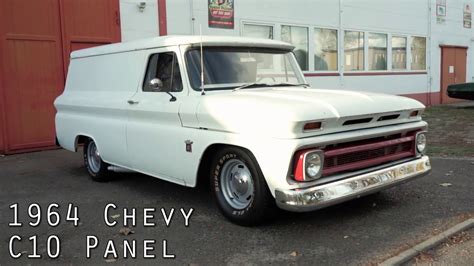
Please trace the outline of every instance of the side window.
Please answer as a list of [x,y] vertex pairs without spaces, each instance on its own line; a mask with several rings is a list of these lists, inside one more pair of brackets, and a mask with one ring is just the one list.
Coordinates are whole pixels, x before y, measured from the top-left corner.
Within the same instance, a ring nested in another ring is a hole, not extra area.
[[[172,52],[153,54],[149,59],[148,65],[144,82],[143,87],[143,91],[147,92],[168,91],[175,92],[179,92],[183,89],[179,66],[177,59],[176,54]],[[158,90],[150,86],[150,81],[154,79],[158,79],[162,82],[162,87]]]

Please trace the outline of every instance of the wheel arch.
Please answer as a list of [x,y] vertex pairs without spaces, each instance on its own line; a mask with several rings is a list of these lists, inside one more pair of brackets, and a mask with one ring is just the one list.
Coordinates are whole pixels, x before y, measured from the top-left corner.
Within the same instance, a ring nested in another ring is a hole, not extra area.
[[84,145],[87,139],[91,139],[96,144],[97,148],[99,148],[99,144],[97,142],[91,135],[87,134],[85,134],[81,133],[76,135],[74,145],[75,152],[77,152],[79,145]]
[[209,145],[208,145],[201,156],[198,167],[196,181],[196,186],[209,185],[210,180],[208,175],[209,173],[213,156],[217,151],[226,147],[232,147],[241,149],[247,152],[256,162],[258,167],[260,168],[260,166],[257,159],[251,150],[243,146],[236,145],[227,143],[214,143]]

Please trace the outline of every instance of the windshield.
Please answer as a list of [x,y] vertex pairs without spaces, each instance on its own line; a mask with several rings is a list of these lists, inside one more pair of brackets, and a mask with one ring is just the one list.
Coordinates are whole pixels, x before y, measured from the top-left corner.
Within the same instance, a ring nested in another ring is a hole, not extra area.
[[[203,47],[204,61],[204,87],[206,90],[229,89],[233,89],[247,84],[254,83],[271,85],[272,84],[300,84],[305,83],[303,76],[292,53],[286,50],[282,50],[263,48],[233,47]],[[196,90],[201,90],[201,80],[200,76],[201,68],[200,48],[189,50],[186,54],[186,61],[188,74],[192,88]]]

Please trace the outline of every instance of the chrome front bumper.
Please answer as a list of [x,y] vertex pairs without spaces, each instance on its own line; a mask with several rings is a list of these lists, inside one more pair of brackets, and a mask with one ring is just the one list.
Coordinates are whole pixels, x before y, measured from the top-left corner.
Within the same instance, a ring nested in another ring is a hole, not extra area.
[[303,189],[285,190],[275,190],[275,196],[277,205],[281,208],[289,211],[300,212],[311,211],[340,203],[355,198],[382,190],[430,173],[431,167],[428,155],[420,158],[385,168],[334,182]]

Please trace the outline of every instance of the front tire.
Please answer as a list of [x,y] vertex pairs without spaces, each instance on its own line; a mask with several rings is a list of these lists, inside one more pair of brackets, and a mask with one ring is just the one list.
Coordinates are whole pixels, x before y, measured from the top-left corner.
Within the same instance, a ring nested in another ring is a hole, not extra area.
[[95,181],[101,182],[110,181],[111,177],[110,173],[107,168],[110,165],[106,163],[101,159],[99,151],[95,143],[92,139],[88,139],[85,141],[83,153],[84,164],[91,178]]
[[274,199],[269,190],[263,175],[255,159],[251,153],[245,150],[234,147],[228,147],[219,151],[214,158],[211,167],[211,185],[212,193],[222,214],[228,219],[236,224],[249,226],[260,224],[271,218],[275,212],[276,208]]

